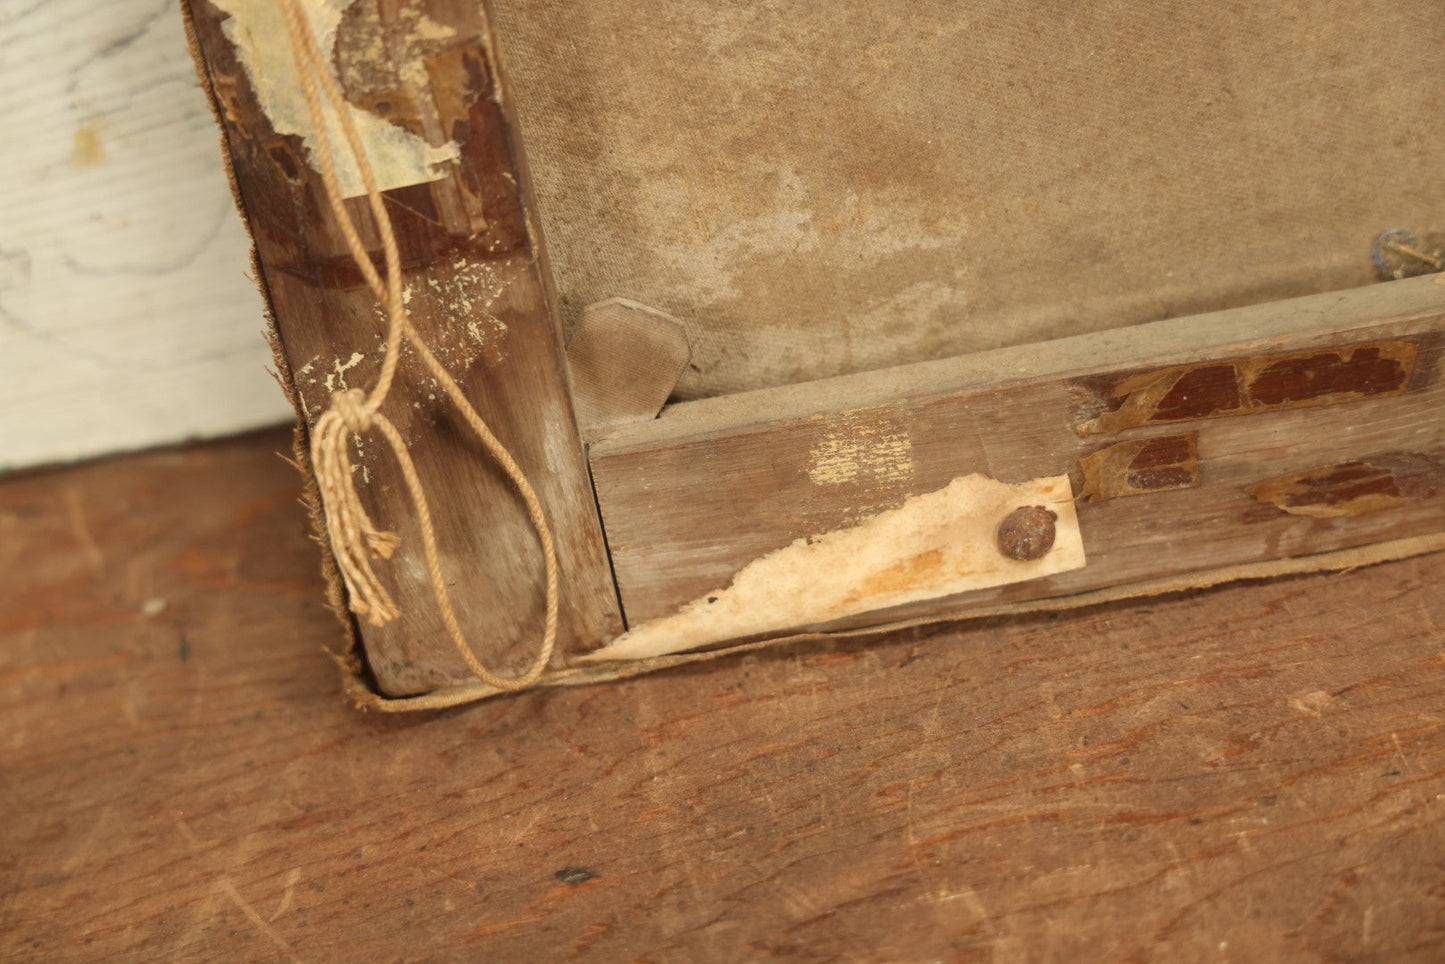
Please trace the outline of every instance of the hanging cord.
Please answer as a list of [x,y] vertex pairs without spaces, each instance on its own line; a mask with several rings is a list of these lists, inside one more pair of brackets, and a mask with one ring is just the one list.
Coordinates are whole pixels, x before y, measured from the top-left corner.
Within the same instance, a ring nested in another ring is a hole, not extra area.
[[[374,572],[369,555],[388,559],[401,542],[395,533],[377,530],[362,506],[355,487],[348,453],[350,439],[375,429],[389,441],[415,509],[429,574],[440,614],[459,655],[478,679],[500,690],[517,690],[535,683],[547,665],[555,645],[559,603],[557,564],[553,537],[536,493],[506,447],[500,442],[411,324],[404,305],[399,251],[392,226],[348,106],[319,49],[298,0],[281,0],[292,48],[316,138],[315,156],[330,207],[356,264],[388,316],[386,350],[378,379],[369,395],[358,388],[335,392],[328,409],[314,424],[311,451],[324,506],[329,537],[350,594],[352,610],[378,627],[399,617],[400,611]],[[541,543],[545,563],[546,611],[542,645],[530,669],[516,677],[499,676],[477,660],[460,627],[444,582],[427,498],[405,443],[394,424],[379,411],[394,381],[403,336],[520,494]],[[322,91],[333,108],[359,172],[383,249],[386,275],[384,280],[379,274],[345,206],[336,177],[335,164],[321,101]]]

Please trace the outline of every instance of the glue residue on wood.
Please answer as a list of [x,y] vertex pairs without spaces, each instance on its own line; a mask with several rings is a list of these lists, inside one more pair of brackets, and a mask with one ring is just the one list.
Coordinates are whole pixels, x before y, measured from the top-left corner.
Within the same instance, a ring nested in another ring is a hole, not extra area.
[[[942,489],[907,499],[900,507],[877,514],[858,525],[799,539],[744,566],[728,587],[703,595],[672,615],[644,622],[585,659],[591,660],[633,660],[679,652],[719,642],[807,627],[890,607],[1039,578],[1083,567],[1086,559],[1067,475],[1009,484],[976,474],[957,478]],[[1039,560],[1019,561],[999,553],[996,536],[999,524],[1017,508],[1039,506],[1057,515],[1055,543]]]
[[[222,26],[245,69],[264,112],[277,133],[297,135],[305,141],[310,158],[316,156],[316,142],[280,4],[274,0],[212,0],[231,17]],[[455,141],[433,146],[419,136],[368,111],[349,105],[379,189],[383,191],[440,180],[448,172],[436,166],[457,159],[459,154]],[[303,5],[323,53],[332,51],[342,15],[356,0],[305,0]],[[355,161],[346,150],[336,152],[336,173],[344,197],[358,197],[365,193]],[[323,104],[328,117],[327,133],[332,144],[344,144],[344,135],[329,105]]]

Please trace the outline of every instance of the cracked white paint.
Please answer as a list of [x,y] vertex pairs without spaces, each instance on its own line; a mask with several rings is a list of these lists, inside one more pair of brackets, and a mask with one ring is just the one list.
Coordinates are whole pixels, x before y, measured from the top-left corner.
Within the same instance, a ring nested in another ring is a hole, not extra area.
[[264,368],[270,362],[261,297],[248,277],[250,244],[229,194],[215,125],[187,48],[181,18],[173,0],[47,0],[33,3],[0,2],[0,98],[3,145],[0,155],[0,314],[0,471],[241,431],[293,418],[290,406]]
[[[671,615],[640,624],[585,660],[633,660],[674,653],[720,642],[811,627],[873,611],[1038,578],[1083,567],[1086,559],[1067,475],[1009,485],[977,474],[958,478],[940,490],[907,499],[902,506],[877,514],[856,526],[802,538],[745,566],[728,587],[706,594]],[[1000,521],[1017,507],[1038,505],[1056,513],[1054,546],[1040,559],[1023,563],[1003,556],[997,548],[996,533]]]

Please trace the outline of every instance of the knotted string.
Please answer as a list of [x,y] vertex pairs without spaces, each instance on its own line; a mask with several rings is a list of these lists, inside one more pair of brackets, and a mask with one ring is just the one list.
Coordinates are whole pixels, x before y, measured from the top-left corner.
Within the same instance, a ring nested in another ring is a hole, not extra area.
[[[398,618],[401,612],[375,573],[370,557],[389,558],[401,542],[395,533],[377,529],[362,506],[354,484],[349,454],[350,438],[376,430],[388,441],[404,478],[416,514],[429,574],[440,614],[455,647],[472,673],[486,684],[501,690],[519,690],[536,681],[547,665],[555,645],[559,603],[557,564],[553,536],[534,490],[506,447],[500,442],[414,328],[405,310],[399,251],[392,226],[349,107],[319,49],[298,0],[281,0],[291,44],[316,139],[315,154],[328,202],[355,263],[378,300],[384,305],[389,323],[385,353],[377,382],[369,394],[357,388],[334,393],[329,407],[313,427],[311,452],[325,511],[328,535],[349,592],[351,609],[377,627]],[[429,505],[405,442],[391,421],[380,410],[394,380],[403,336],[520,494],[541,543],[545,563],[546,611],[542,645],[531,667],[519,676],[503,678],[477,660],[460,627],[444,582]],[[335,113],[362,180],[384,254],[385,279],[380,276],[345,205],[336,177],[335,162],[321,101],[323,91]]]

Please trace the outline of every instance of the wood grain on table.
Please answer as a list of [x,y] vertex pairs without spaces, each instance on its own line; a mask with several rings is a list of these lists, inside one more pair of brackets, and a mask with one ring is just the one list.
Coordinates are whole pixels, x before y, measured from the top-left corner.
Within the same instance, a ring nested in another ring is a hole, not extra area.
[[319,578],[282,432],[7,479],[0,493],[0,960],[171,960],[613,960],[1441,960],[1445,938],[1445,555],[1059,615],[967,624],[827,646],[815,644],[602,686],[530,692],[440,714],[389,717],[350,710],[324,647],[340,642]]

